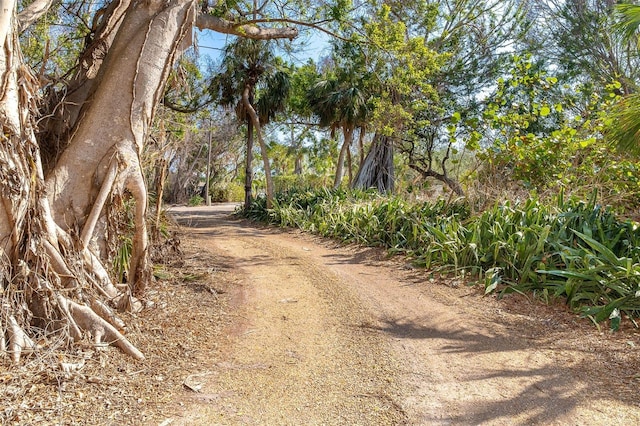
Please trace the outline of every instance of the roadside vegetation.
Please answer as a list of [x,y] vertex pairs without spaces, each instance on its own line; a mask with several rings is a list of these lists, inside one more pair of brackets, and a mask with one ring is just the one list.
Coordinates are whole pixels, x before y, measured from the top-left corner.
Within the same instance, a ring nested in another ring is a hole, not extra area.
[[[343,132],[332,188],[302,177],[279,193],[269,209],[261,196],[243,209],[246,216],[281,226],[289,226],[348,242],[380,247],[409,256],[414,263],[438,274],[462,275],[472,284],[482,285],[486,293],[507,294],[515,291],[549,303],[561,301],[599,327],[603,322],[616,331],[624,320],[636,327],[640,309],[640,236],[637,222],[640,203],[640,174],[637,102],[638,29],[640,8],[632,2],[616,7],[597,1],[580,4],[545,2],[515,6],[511,2],[491,19],[480,18],[472,23],[485,30],[482,37],[460,34],[449,40],[447,31],[425,36],[411,19],[399,20],[400,10],[388,5],[377,10],[377,24],[363,24],[363,32],[380,43],[366,46],[335,42],[330,63],[318,68],[318,76],[299,112],[317,118],[319,125]],[[419,72],[406,65],[407,53],[421,64]],[[433,41],[425,52],[416,46],[423,36]],[[353,153],[344,146],[354,144],[356,132],[361,138]],[[363,136],[370,141],[366,159],[362,144]],[[420,12],[409,7],[402,10],[415,18]],[[435,29],[444,23],[423,17]],[[595,33],[589,40],[574,35]],[[348,172],[341,170],[346,157]]]

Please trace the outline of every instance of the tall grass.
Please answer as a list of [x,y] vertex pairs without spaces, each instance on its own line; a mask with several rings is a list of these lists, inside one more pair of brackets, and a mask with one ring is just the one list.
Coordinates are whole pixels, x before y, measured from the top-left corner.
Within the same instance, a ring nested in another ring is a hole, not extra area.
[[640,315],[640,230],[635,222],[618,220],[612,212],[596,203],[596,195],[587,201],[567,200],[560,193],[554,205],[545,204],[534,198],[519,203],[511,202],[500,203],[472,217],[465,201],[425,203],[409,203],[401,199],[366,191],[325,190],[295,190],[277,195],[273,210],[266,210],[264,200],[260,199],[249,209],[247,216],[281,226],[296,227],[325,236],[359,244],[384,247],[394,252],[406,254],[418,264],[427,268],[455,274],[470,274],[484,287],[485,292],[534,294],[546,300],[562,299],[573,309],[596,323],[609,320],[612,328],[617,329],[624,313],[633,321]]

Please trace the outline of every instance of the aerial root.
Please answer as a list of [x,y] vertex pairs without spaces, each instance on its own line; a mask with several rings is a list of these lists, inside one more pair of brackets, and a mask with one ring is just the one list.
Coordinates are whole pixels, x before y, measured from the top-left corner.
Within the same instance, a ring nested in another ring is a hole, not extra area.
[[91,211],[85,222],[81,235],[82,248],[86,249],[93,234],[97,223],[117,176],[118,168],[118,160],[115,156],[111,161],[97,197],[93,204]]
[[57,295],[57,301],[60,308],[64,314],[67,319],[69,330],[69,335],[74,341],[78,341],[82,339],[82,332],[77,324],[68,307],[67,299],[60,295]]
[[121,331],[126,328],[125,322],[118,318],[115,314],[112,309],[102,302],[96,299],[92,299],[90,305],[91,309],[102,318]]
[[89,332],[93,336],[94,342],[97,346],[103,343],[111,344],[119,348],[126,354],[140,360],[144,360],[144,355],[119,332],[110,322],[99,315],[89,306],[79,304],[62,296],[58,296],[58,304],[68,313],[73,322],[78,328]]
[[130,261],[130,266],[129,275],[131,282],[130,286],[132,294],[138,296],[144,293],[147,283],[150,279],[150,268],[148,262],[148,236],[146,226],[147,195],[144,177],[140,169],[139,160],[137,160],[136,167],[130,171],[125,183],[126,187],[131,193],[135,200],[135,210],[134,219],[135,229],[132,241],[132,251]]
[[[105,344],[110,344],[116,346],[126,354],[140,360],[144,359],[144,355],[121,334],[125,328],[125,323],[115,315],[112,309],[99,300],[92,300],[90,306],[79,304],[58,294],[56,298],[58,306],[66,318],[68,335],[76,342],[84,337],[83,330],[92,336],[96,346],[101,346]],[[6,330],[0,330],[0,355],[9,354],[13,363],[19,364],[22,354],[30,353],[37,349],[37,345],[28,335],[20,325],[14,316],[6,313]]]
[[[13,315],[9,315],[8,320],[8,327],[7,331],[8,337],[8,351],[11,355],[12,361],[16,364],[18,364],[20,360],[21,354],[33,351],[37,347],[33,341],[24,331],[20,326]],[[6,348],[6,343],[3,337],[3,344]]]

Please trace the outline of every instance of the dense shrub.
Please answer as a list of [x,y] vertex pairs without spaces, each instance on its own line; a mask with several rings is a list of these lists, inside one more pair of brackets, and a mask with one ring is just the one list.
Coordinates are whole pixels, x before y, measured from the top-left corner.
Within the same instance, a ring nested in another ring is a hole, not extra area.
[[211,189],[211,202],[240,202],[244,200],[244,188],[241,184],[234,182],[230,182],[223,186],[217,186]]

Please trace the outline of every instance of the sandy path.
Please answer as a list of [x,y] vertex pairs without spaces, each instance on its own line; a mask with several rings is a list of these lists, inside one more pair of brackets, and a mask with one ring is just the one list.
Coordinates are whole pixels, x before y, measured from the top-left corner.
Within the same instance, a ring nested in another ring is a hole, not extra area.
[[634,347],[640,343],[636,334],[611,337],[581,323],[576,326],[571,315],[548,316],[548,309],[531,303],[532,313],[508,308],[510,304],[480,297],[474,289],[441,285],[395,261],[384,260],[376,251],[341,247],[294,232],[268,229],[228,218],[229,205],[207,208],[175,209],[171,211],[201,248],[222,256],[242,282],[234,296],[237,316],[224,342],[224,361],[210,365],[202,381],[204,386],[182,418],[181,424],[262,425],[466,425],[563,424],[569,425],[640,424],[640,399],[636,394],[638,378],[634,374],[637,358]]

